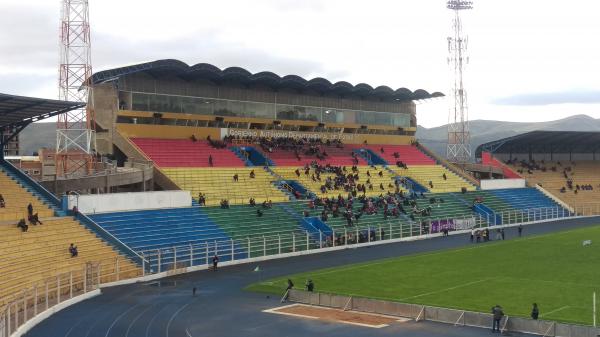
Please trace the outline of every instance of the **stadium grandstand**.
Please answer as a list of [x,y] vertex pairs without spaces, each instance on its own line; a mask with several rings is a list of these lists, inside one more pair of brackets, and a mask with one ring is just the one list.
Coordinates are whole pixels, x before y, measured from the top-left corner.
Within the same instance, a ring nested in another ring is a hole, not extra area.
[[577,209],[588,214],[600,214],[600,177],[598,173],[600,166],[600,155],[597,151],[600,140],[600,132],[554,131],[533,131],[528,133],[502,139],[480,145],[476,150],[476,154],[483,164],[494,166],[502,169],[505,177],[516,179],[526,179],[529,186],[534,186],[570,209]]
[[[344,248],[441,236],[453,231],[489,233],[489,228],[536,222],[579,215],[575,209],[538,186],[513,185],[511,180],[479,181],[423,146],[416,138],[416,101],[443,96],[420,89],[415,91],[363,84],[334,83],[322,78],[307,80],[295,75],[279,76],[271,72],[251,73],[242,68],[233,67],[222,70],[206,63],[189,66],[177,60],[158,61],[98,72],[91,77],[97,128],[97,153],[113,158],[119,166],[132,161],[151,163],[153,172],[151,188],[141,187],[137,192],[96,194],[70,193],[54,195],[7,161],[1,161],[0,187],[3,199],[0,214],[2,225],[2,280],[0,330],[7,336],[16,331],[42,306],[50,307],[82,294],[88,296],[99,287],[153,279],[207,268],[215,258],[226,265]],[[81,106],[81,103],[29,99],[0,95],[0,127],[11,132],[8,141],[29,123]],[[518,169],[487,153],[485,159],[520,178]],[[42,224],[34,225],[29,203]]]
[[[133,260],[135,253],[123,247],[118,248],[104,239],[99,232],[93,230],[89,222],[85,222],[84,216],[69,214],[62,209],[60,200],[24,173],[2,158],[5,151],[0,151],[0,252],[2,256],[0,264],[0,306],[4,307],[14,302],[17,295],[21,297],[25,292],[33,289],[44,290],[47,302],[60,301],[60,297],[73,290],[67,286],[75,280],[81,290],[85,287],[82,283],[84,278],[95,279],[99,282],[110,282],[123,278],[135,277],[141,275],[140,263]],[[2,142],[0,146],[2,150],[25,127],[31,123],[61,114],[85,105],[79,102],[70,102],[0,94],[0,131]],[[25,310],[16,308],[11,317],[18,323],[18,319],[27,318]],[[6,331],[6,321],[4,321],[0,335]],[[75,248],[70,250],[71,243]]]

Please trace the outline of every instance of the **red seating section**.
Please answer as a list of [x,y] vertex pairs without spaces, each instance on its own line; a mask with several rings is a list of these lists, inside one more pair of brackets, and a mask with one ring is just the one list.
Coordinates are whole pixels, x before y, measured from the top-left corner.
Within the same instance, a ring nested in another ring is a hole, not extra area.
[[[419,150],[416,146],[408,145],[370,145],[365,146],[391,165],[395,165],[396,161],[401,161],[407,165],[434,165],[436,164],[434,160]],[[395,158],[393,155],[394,152],[398,152],[400,158]],[[380,152],[383,147],[384,153]]]
[[160,167],[209,167],[208,157],[212,154],[213,164],[214,167],[245,167],[244,162],[228,149],[216,149],[209,145],[207,141],[202,141],[192,142],[191,140],[177,139],[158,139],[132,138],[131,140],[152,160]]
[[[352,154],[353,150],[362,147],[359,145],[344,144],[344,148],[338,148],[335,146],[328,146],[324,145],[320,147],[329,155],[323,159],[325,160],[320,160],[314,155],[309,156],[302,153],[300,153],[300,161],[296,157],[294,151],[275,149],[270,153],[263,151],[266,156],[273,161],[276,166],[289,166],[300,167],[315,161],[321,165],[329,164],[335,166],[354,166]],[[359,159],[358,165],[367,165],[367,162],[359,156],[356,157]],[[261,150],[259,146],[256,146],[257,149]]]
[[[186,139],[166,139],[132,138],[133,143],[137,146],[152,160],[160,167],[209,167],[208,158],[212,155],[214,167],[245,167],[244,162],[228,149],[215,149],[206,141],[193,142]],[[354,166],[352,154],[354,149],[368,148],[393,166],[398,159],[408,165],[434,165],[435,161],[420,151],[417,147],[409,145],[374,145],[344,144],[343,148],[323,145],[321,149],[329,155],[323,160],[319,160],[316,156],[300,153],[300,160],[297,159],[293,151],[275,149],[269,154],[258,146],[254,146],[257,150],[261,151],[278,166],[287,166],[300,167],[315,161],[322,165],[330,164],[337,166]],[[358,155],[359,165],[367,165],[367,161]],[[397,160],[392,154],[397,151],[400,156]],[[384,152],[380,153],[382,147]]]
[[513,179],[522,178],[519,174],[514,171],[505,164],[501,162],[495,158],[488,152],[482,152],[482,164],[491,166],[501,168],[506,179],[507,178],[511,178]]

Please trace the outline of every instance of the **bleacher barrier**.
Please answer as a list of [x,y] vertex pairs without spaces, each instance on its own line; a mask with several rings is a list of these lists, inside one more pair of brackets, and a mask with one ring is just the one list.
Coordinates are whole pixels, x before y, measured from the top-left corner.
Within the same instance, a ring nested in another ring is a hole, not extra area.
[[[292,289],[288,293],[287,299],[292,302],[318,306],[363,312],[414,319],[416,321],[430,321],[451,324],[457,326],[466,326],[491,329],[492,319],[492,314],[455,309],[444,308],[415,304],[402,303],[398,302],[365,298],[304,291]],[[567,337],[595,337],[600,335],[600,329],[595,327],[540,320],[535,320],[519,317],[505,316],[501,322],[501,330],[502,334],[513,333],[520,333],[535,334],[544,336]]]
[[211,265],[213,256],[217,255],[220,261],[233,262],[243,260],[274,258],[304,254],[311,251],[316,253],[325,249],[366,246],[381,242],[394,242],[412,240],[440,234],[444,228],[451,232],[487,228],[491,231],[507,226],[578,216],[582,214],[571,213],[560,207],[549,207],[519,210],[509,210],[492,214],[487,219],[480,215],[471,215],[459,217],[431,219],[423,223],[397,221],[383,224],[371,223],[341,228],[332,227],[332,235],[328,236],[320,231],[315,235],[308,232],[300,233],[298,231],[282,232],[276,234],[234,239],[193,242],[188,244],[156,249],[144,250],[139,252],[144,262],[143,271],[151,274],[181,270],[189,267],[206,266]]
[[0,311],[0,337],[19,336],[26,332],[22,330],[27,322],[35,319],[38,315],[49,312],[49,310],[60,310],[60,304],[64,305],[73,299],[97,290],[101,282],[100,275],[101,265],[89,263],[80,270],[75,270],[68,273],[63,273],[48,279],[32,288],[26,289],[12,297]]

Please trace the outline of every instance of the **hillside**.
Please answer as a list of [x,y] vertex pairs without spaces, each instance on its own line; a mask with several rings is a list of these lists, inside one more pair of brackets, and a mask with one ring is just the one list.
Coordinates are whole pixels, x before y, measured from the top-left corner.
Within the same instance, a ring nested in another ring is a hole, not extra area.
[[[600,132],[600,119],[595,119],[586,115],[576,115],[566,118],[553,121],[533,123],[525,123],[483,120],[476,120],[470,122],[472,147],[473,153],[480,144],[536,130],[555,131],[596,131]],[[446,150],[447,125],[428,129],[419,126],[417,130],[417,137],[419,141],[434,151],[445,156]]]

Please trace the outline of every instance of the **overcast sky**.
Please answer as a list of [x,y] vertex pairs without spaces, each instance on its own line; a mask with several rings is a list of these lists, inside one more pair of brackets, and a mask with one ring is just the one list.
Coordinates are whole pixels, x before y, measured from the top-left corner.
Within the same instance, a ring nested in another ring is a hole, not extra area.
[[[165,58],[179,59],[191,65],[203,62],[211,63],[219,67],[240,66],[254,72],[269,70],[281,75],[296,74],[309,78],[320,76],[333,81],[345,80],[354,84],[364,82],[374,86],[387,85],[395,89],[401,87],[448,93],[451,75],[447,64],[447,37],[451,30],[451,15],[443,0],[241,0],[237,1],[177,0],[90,0],[94,71]],[[470,62],[466,74],[471,119],[488,119],[518,121],[548,121],[576,114],[586,114],[600,119],[600,1],[594,0],[484,0],[474,2],[474,9],[464,13],[464,27],[469,37]],[[0,92],[57,98],[59,0],[0,0]],[[418,105],[417,111],[419,124],[429,127],[447,124],[448,103],[444,98]]]

